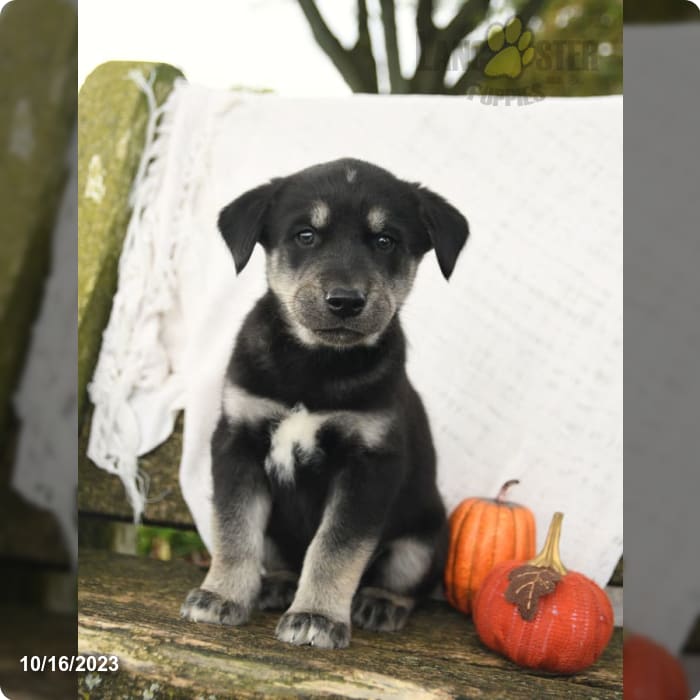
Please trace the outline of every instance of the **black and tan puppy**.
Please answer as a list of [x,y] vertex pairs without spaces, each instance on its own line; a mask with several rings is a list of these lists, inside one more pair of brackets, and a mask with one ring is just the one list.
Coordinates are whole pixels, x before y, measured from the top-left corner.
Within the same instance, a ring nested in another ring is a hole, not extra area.
[[286,609],[275,631],[280,641],[331,648],[348,646],[351,623],[367,629],[389,631],[401,629],[418,598],[433,589],[443,570],[447,536],[445,511],[436,487],[435,456],[425,411],[405,372],[405,343],[397,314],[411,288],[419,261],[433,247],[445,278],[449,277],[468,235],[467,221],[455,208],[429,189],[400,180],[381,168],[362,161],[343,159],[310,168],[252,189],[221,211],[218,224],[240,274],[258,242],[266,249],[268,290],[249,313],[239,334],[226,376],[221,416],[212,441],[215,522],[212,565],[201,587],[188,593],[181,614],[190,620],[237,625],[246,622],[254,607]]

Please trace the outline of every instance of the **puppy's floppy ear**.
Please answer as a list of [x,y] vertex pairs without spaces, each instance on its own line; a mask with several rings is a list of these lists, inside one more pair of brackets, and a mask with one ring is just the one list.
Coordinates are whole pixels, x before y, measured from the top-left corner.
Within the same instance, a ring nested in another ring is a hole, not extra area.
[[425,226],[444,278],[448,279],[452,273],[459,254],[469,236],[469,228],[465,217],[442,197],[430,190],[420,185],[416,185],[422,222]]
[[244,268],[249,260],[256,243],[261,242],[264,235],[266,214],[278,187],[279,180],[274,180],[244,193],[221,210],[218,219],[218,227],[233,255],[236,272],[240,273]]

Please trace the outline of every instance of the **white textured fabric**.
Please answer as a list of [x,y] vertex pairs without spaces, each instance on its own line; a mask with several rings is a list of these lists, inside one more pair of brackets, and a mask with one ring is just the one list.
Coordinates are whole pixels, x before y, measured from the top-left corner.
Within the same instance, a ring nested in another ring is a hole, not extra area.
[[[244,272],[236,278],[231,257],[216,228],[217,211],[248,188],[317,162],[348,156],[370,160],[407,179],[418,180],[448,198],[467,216],[473,233],[449,283],[443,281],[433,254],[426,256],[402,317],[409,343],[409,374],[426,403],[438,451],[440,487],[449,509],[469,495],[493,496],[507,478],[522,480],[511,496],[535,510],[540,545],[554,510],[566,512],[562,546],[565,563],[605,584],[622,552],[622,98],[551,99],[525,106],[485,105],[477,98],[355,96],[336,100],[287,99],[211,91],[180,82],[165,109],[163,135],[156,147],[155,177],[145,176],[141,210],[129,230],[130,241],[122,257],[118,298],[91,389],[100,448],[93,439],[89,456],[133,482],[136,455],[154,448],[172,429],[174,411],[185,408],[184,446],[180,474],[183,493],[205,542],[210,542],[211,483],[208,442],[218,415],[223,375],[239,324],[264,288],[263,253],[258,247]],[[151,298],[151,286],[165,268],[169,285],[157,302]],[[118,440],[126,425],[134,432],[129,442]]]
[[139,84],[148,100],[151,111],[144,152],[131,195],[132,215],[127,230],[119,266],[118,290],[114,298],[108,325],[103,335],[99,359],[88,392],[95,407],[87,453],[99,466],[121,476],[137,520],[142,513],[148,485],[147,476],[138,470],[137,457],[165,440],[171,432],[177,410],[183,408],[183,386],[174,361],[179,341],[166,336],[172,318],[177,315],[179,257],[182,249],[182,228],[177,225],[188,190],[192,168],[193,144],[189,143],[187,149],[167,149],[171,142],[167,135],[173,114],[185,115],[177,109],[179,92],[175,91],[166,105],[156,108],[152,86],[153,74],[148,82],[139,72],[132,71],[127,76]]

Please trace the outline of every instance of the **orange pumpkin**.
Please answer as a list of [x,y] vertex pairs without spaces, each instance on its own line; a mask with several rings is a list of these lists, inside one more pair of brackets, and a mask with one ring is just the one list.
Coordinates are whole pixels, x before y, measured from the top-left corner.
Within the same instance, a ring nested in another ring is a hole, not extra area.
[[494,565],[502,561],[515,559],[524,560],[535,555],[535,522],[532,512],[524,506],[505,500],[507,490],[519,481],[511,480],[505,483],[495,499],[469,498],[459,504],[450,517],[450,538],[447,563],[444,577],[446,597],[451,605],[467,614],[471,611],[474,597],[484,579]]
[[624,639],[623,652],[624,700],[687,700],[691,695],[685,673],[680,663],[660,645],[647,638],[637,634],[631,634]]
[[574,673],[582,670],[594,663],[608,644],[613,631],[613,610],[607,595],[596,583],[580,573],[566,571],[559,556],[559,541],[563,514],[555,513],[542,552],[529,562],[515,561],[500,563],[488,574],[475,598],[473,615],[477,633],[484,644],[518,664],[526,667],[559,673]]

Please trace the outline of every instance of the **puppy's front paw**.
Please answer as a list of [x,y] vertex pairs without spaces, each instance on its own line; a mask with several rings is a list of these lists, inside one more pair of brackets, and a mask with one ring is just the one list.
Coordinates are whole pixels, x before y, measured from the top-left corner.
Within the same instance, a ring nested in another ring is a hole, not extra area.
[[350,640],[350,626],[344,623],[333,621],[320,614],[308,613],[286,613],[280,618],[276,630],[276,638],[281,641],[297,645],[309,645],[326,649],[347,647]]
[[227,625],[241,625],[248,621],[249,611],[244,606],[224,598],[216,593],[200,588],[195,588],[189,592],[181,608],[181,617],[196,622],[202,622]]
[[396,631],[403,628],[413,607],[413,599],[392,594],[379,589],[365,588],[359,590],[354,596],[352,608],[352,622],[359,627],[373,631]]

